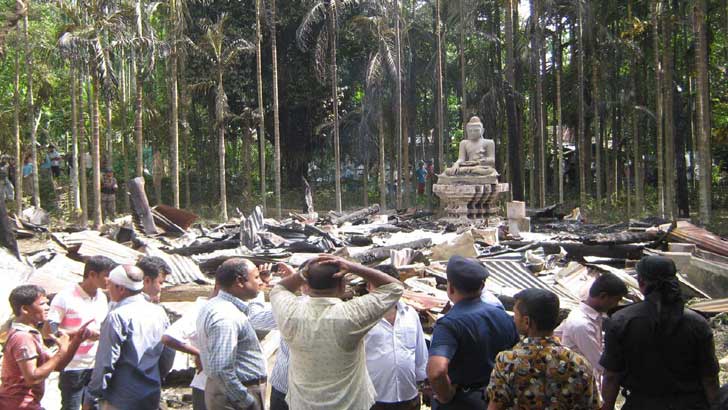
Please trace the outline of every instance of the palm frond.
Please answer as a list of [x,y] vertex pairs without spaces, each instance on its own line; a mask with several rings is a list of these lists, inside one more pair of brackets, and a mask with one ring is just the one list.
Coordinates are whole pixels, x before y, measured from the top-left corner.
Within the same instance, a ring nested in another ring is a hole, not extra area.
[[296,34],[297,43],[300,49],[304,52],[308,50],[317,30],[324,23],[328,16],[328,8],[326,2],[317,0],[305,16],[297,29]]

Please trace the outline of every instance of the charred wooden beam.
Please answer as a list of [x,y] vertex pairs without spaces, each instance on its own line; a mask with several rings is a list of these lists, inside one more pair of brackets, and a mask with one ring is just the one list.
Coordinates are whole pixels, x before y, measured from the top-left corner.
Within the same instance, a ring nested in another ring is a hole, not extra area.
[[168,250],[167,253],[172,254],[176,254],[184,256],[189,256],[193,255],[213,252],[218,250],[233,249],[240,246],[240,241],[236,238],[231,240],[226,240],[210,242],[206,243]]
[[364,219],[371,215],[376,214],[380,212],[380,206],[377,204],[372,205],[372,206],[355,211],[341,216],[330,214],[331,224],[340,225],[347,222],[352,222]]

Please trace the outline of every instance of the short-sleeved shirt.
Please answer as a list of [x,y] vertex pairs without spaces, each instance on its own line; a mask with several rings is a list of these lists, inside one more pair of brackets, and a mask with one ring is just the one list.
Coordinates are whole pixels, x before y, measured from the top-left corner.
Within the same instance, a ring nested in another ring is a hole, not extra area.
[[426,182],[426,178],[428,174],[428,171],[424,168],[418,168],[416,171],[418,183],[424,184]]
[[36,360],[36,367],[40,366],[51,357],[43,345],[40,333],[35,328],[19,323],[13,323],[4,349],[2,363],[2,373],[0,387],[0,410],[41,410],[40,402],[45,390],[45,381],[27,387],[18,363],[29,360]]
[[429,356],[441,356],[450,359],[448,374],[452,384],[462,387],[483,387],[487,385],[493,368],[496,355],[500,352],[511,348],[518,342],[518,334],[513,320],[503,309],[484,303],[479,297],[458,302],[444,317],[436,322],[433,332]]
[[[101,324],[104,320],[108,312],[108,303],[107,298],[103,292],[97,291],[94,297],[89,296],[79,284],[75,284],[58,293],[52,300],[48,321],[59,324],[59,329],[68,332],[77,330],[83,324],[91,321],[88,328],[100,332]],[[98,345],[98,341],[87,340],[82,343],[71,361],[65,370],[74,370],[93,369],[95,357]]]
[[[198,349],[200,346],[197,332],[196,323],[200,310],[207,302],[207,298],[198,298],[195,302],[194,307],[166,329],[164,335],[172,338],[180,343],[189,344]],[[199,390],[205,390],[207,380],[207,376],[204,370],[196,372],[189,386]]]
[[499,353],[496,362],[487,391],[490,402],[497,403],[502,410],[597,410],[599,406],[598,392],[591,368],[583,357],[558,343],[554,338],[525,338],[510,350]]
[[706,320],[696,312],[686,308],[682,317],[671,334],[663,334],[658,325],[657,305],[651,301],[648,294],[648,300],[631,305],[614,314],[611,320],[605,325],[605,350],[599,363],[608,371],[624,373],[621,385],[632,393],[650,396],[670,396],[703,392],[702,377],[717,375],[719,368],[714,349],[713,334]]
[[367,371],[364,338],[367,333],[399,299],[404,291],[400,284],[389,284],[378,287],[369,294],[345,302],[337,298],[325,298],[319,297],[306,299],[298,298],[281,285],[277,285],[269,294],[275,318],[283,337],[290,347],[290,357],[287,401],[292,410],[313,410],[334,409],[367,410],[374,404],[376,393]]

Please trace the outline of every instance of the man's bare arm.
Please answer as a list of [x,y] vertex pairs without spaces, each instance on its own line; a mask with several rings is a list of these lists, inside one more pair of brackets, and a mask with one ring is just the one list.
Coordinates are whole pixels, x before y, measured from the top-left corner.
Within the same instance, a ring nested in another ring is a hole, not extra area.
[[448,374],[449,362],[451,361],[447,358],[442,356],[430,356],[427,367],[427,375],[433,390],[438,401],[443,404],[451,401],[455,395],[456,389],[451,383]]
[[601,410],[614,410],[614,408],[619,391],[619,389],[621,378],[619,373],[607,370],[606,369],[603,377],[602,394],[604,402]]

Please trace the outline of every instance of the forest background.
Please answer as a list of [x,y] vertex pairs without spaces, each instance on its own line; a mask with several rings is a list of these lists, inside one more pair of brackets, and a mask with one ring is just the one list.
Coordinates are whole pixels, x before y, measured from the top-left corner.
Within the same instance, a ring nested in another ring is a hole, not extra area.
[[[421,161],[432,160],[435,173],[455,160],[464,122],[473,114],[482,118],[486,137],[496,140],[497,166],[503,181],[511,183],[511,198],[525,200],[532,208],[558,202],[580,207],[591,220],[607,221],[646,216],[687,217],[727,233],[724,211],[728,197],[728,0],[188,0],[134,0],[40,1],[0,0],[0,88],[0,151],[21,163],[28,154],[39,168],[51,142],[84,172],[71,172],[53,183],[44,169],[22,206],[34,203],[81,224],[101,225],[100,180],[103,168],[113,167],[121,184],[137,175],[146,177],[151,202],[185,207],[210,218],[225,219],[236,208],[244,212],[261,203],[271,217],[303,207],[304,176],[314,189],[317,210],[350,208],[377,202],[389,208],[433,205],[433,198],[416,195],[414,171]],[[128,196],[118,195],[119,209],[128,210]],[[85,164],[84,152],[91,153],[91,164]]]

